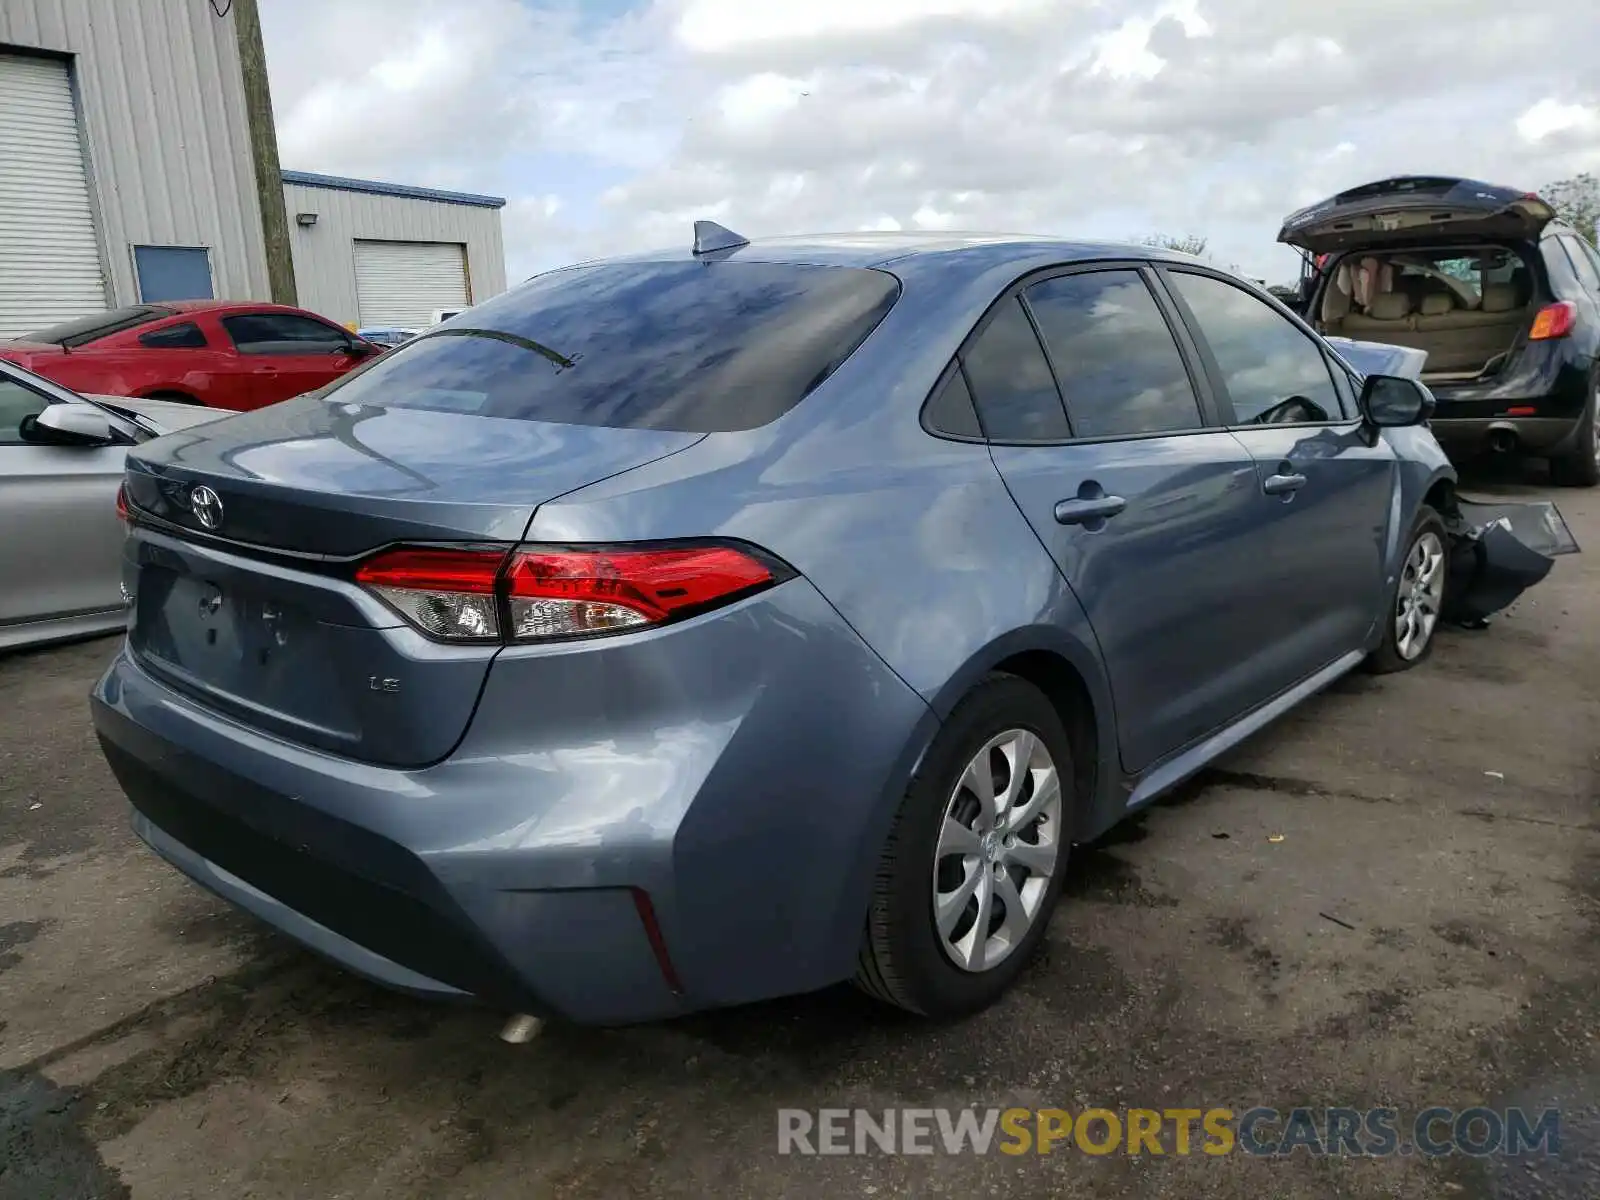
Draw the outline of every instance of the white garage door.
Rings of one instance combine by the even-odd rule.
[[[364,327],[397,327],[419,329],[429,325],[433,311],[468,306],[468,284],[464,244],[444,243],[356,240],[354,254],[360,324]]]
[[[0,338],[9,337],[105,309],[106,296],[68,67],[55,60],[0,54]]]

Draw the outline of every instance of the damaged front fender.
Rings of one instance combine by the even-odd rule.
[[[1555,557],[1578,552],[1580,548],[1554,503],[1546,501],[1505,502],[1458,499],[1452,512],[1446,514],[1446,527],[1451,541],[1450,574],[1446,592],[1445,619],[1470,627],[1483,627],[1491,616],[1501,611],[1549,574]]]

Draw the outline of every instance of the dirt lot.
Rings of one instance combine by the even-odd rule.
[[[941,1028],[896,1018],[846,990],[652,1027],[605,1032],[553,1029],[526,1048],[501,1045],[492,1014],[412,1003],[340,974],[224,907],[140,848],[91,735],[83,697],[114,644],[103,641],[0,660],[0,1199],[71,1197],[490,1197],[975,1195],[1301,1198],[1600,1197],[1600,761],[1600,493],[1558,495],[1587,555],[1561,560],[1552,578],[1486,633],[1447,632],[1430,666],[1397,678],[1350,677],[1101,846],[1080,851],[1045,953],[1012,997],[980,1018]],[[1520,1160],[1106,1156],[781,1158],[775,1149],[778,1107],[988,1106],[1227,1107],[1325,1105],[1464,1108],[1476,1103],[1562,1106],[1562,1157]],[[1478,481],[1477,491],[1537,494],[1534,485]]]

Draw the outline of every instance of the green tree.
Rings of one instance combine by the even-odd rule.
[[[1141,244],[1191,255],[1203,258],[1207,257],[1208,237],[1192,234],[1178,236],[1163,234],[1153,234],[1140,239]]]
[[[1556,211],[1561,218],[1575,227],[1579,233],[1593,244],[1600,244],[1600,180],[1593,174],[1585,172],[1570,178],[1547,184],[1539,193]]]

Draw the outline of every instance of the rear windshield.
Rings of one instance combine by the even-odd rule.
[[[882,319],[900,292],[895,277],[872,269],[724,262],[605,264],[550,273],[470,311],[470,328],[447,330],[405,343],[325,393],[340,401],[382,407],[422,408],[546,422],[692,432],[722,432],[758,428],[787,412],[843,362]]]
[[[24,335],[21,340],[56,344],[71,348],[172,315],[177,310],[153,305],[140,305],[113,309],[59,324]]]

